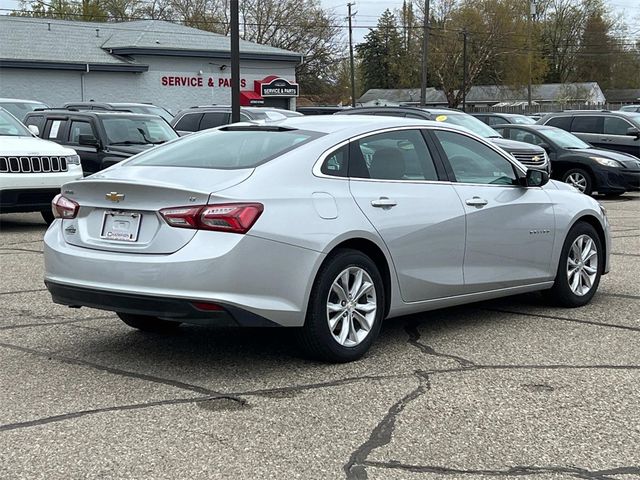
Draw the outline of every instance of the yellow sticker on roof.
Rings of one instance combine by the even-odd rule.
[[[434,119],[439,122],[443,122],[446,121],[447,117],[446,115],[439,115]]]

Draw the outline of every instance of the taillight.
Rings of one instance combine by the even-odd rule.
[[[78,212],[79,208],[79,204],[74,201],[69,199],[65,197],[61,194],[59,194],[54,197],[51,204],[53,214],[55,218],[70,219],[75,218]]]
[[[199,206],[169,208],[160,210],[162,216],[169,225],[175,227],[229,232],[242,234],[247,232],[257,220],[263,211],[263,205],[259,203],[230,203]]]

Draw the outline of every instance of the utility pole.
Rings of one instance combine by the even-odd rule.
[[[430,5],[430,0],[425,0],[423,27],[422,63],[421,61],[421,78],[420,101],[420,106],[425,107],[426,105],[427,70],[428,46]]]
[[[531,37],[532,33],[532,18],[536,13],[536,7],[535,0],[529,0],[528,27],[527,49],[528,63],[528,88],[527,93],[528,107],[528,111],[530,114],[532,107],[532,41]]]
[[[462,102],[462,108],[463,112],[466,112],[466,102],[467,80],[467,43],[468,33],[465,27],[463,33],[463,71]]]
[[[230,29],[231,37],[230,41],[231,45],[231,91],[232,123],[240,122],[240,64],[239,41],[239,0],[230,0]]]
[[[353,50],[352,19],[352,17],[356,13],[352,14],[352,7],[356,3],[347,3],[348,11],[348,17],[349,39],[350,63],[350,70],[351,92],[351,106],[356,107],[355,86],[354,55]]]

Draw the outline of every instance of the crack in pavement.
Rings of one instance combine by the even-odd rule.
[[[240,399],[231,398],[227,396],[221,395],[219,396],[210,396],[164,400],[100,408],[85,410],[63,414],[27,421],[8,424],[0,425],[0,432],[37,426],[78,418],[85,416],[109,412],[127,411],[136,410],[165,405],[174,405],[190,403],[196,403],[206,401],[224,399],[222,398],[245,403]]]
[[[50,326],[70,324],[90,321],[102,319],[113,318],[109,316],[104,316],[102,317],[97,317],[69,320],[50,322],[46,322],[26,324],[18,324],[14,325],[0,326],[0,331],[28,328],[35,327]]]
[[[210,396],[218,397],[225,394],[203,387],[179,381],[121,369],[102,365],[87,361],[61,355],[51,352],[36,350],[31,348],[0,342],[0,346],[5,348],[55,360],[66,364],[83,366],[116,375],[124,377],[137,379],[165,385]]]
[[[530,317],[536,317],[577,323],[590,325],[611,328],[640,332],[640,327],[634,327],[616,324],[610,324],[602,322],[574,319],[566,317],[555,316],[551,315],[534,313],[529,313],[504,309],[492,308],[482,308],[482,310],[491,312],[506,313]]]
[[[431,388],[428,375],[423,372],[416,371],[415,374],[419,382],[418,386],[393,405],[379,423],[375,427],[366,441],[352,453],[348,461],[343,467],[347,480],[365,480],[368,478],[364,463],[372,451],[391,442],[396,419],[401,412],[405,409],[408,404],[418,398]]]
[[[20,248],[0,248],[0,251],[7,251],[8,253],[18,251],[22,252],[37,253],[41,253],[39,254],[45,253],[41,250],[28,249]]]
[[[446,475],[503,476],[523,476],[545,474],[567,474],[575,478],[595,480],[616,480],[612,475],[640,475],[640,467],[635,466],[621,467],[603,470],[591,470],[575,467],[564,467],[550,466],[546,467],[532,466],[512,466],[505,470],[477,469],[457,469],[440,466],[412,465],[394,461],[385,462],[365,460],[362,464],[366,466],[389,469],[396,469],[414,473],[433,473]]]
[[[615,256],[621,256],[640,257],[640,254],[619,253],[617,252],[610,252],[610,255]]]
[[[239,396],[259,396],[276,397],[280,394],[295,393],[304,391],[344,385],[354,383],[361,381],[373,381],[394,379],[409,378],[416,376],[412,373],[410,374],[384,375],[376,376],[367,375],[340,379],[331,381],[309,384],[293,385],[282,387],[236,392],[230,393],[230,395]]]
[[[640,296],[636,295],[624,294],[611,293],[605,292],[597,292],[597,295],[608,296],[619,298],[629,299],[634,300],[640,300]]]
[[[436,352],[433,348],[420,342],[421,335],[417,327],[420,322],[416,321],[409,321],[405,326],[405,331],[409,337],[408,343],[419,349],[424,353],[433,356],[450,359],[455,361],[463,367],[468,368],[475,366],[474,362],[464,358],[454,355]]]
[[[48,290],[45,288],[40,288],[42,289],[21,290],[17,291],[1,292],[0,291],[0,295],[7,295],[16,294],[29,293],[45,291]]]

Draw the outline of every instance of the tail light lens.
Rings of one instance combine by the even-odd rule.
[[[65,197],[61,194],[57,194],[52,201],[52,212],[55,218],[72,219],[76,217],[79,209],[79,204],[74,201],[69,199]]]
[[[263,211],[263,205],[259,203],[230,203],[199,206],[171,208],[160,210],[161,215],[169,225],[174,227],[218,231],[224,231],[243,234],[247,232],[257,220]]]

